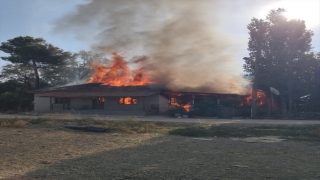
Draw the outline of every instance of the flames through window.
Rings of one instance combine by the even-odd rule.
[[[133,104],[137,104],[137,98],[127,97],[120,97],[118,101],[119,104],[124,104],[128,105]]]

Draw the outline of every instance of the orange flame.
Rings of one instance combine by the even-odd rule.
[[[142,68],[141,68],[137,70],[131,71],[123,57],[119,55],[115,52],[112,53],[113,58],[111,61],[110,66],[108,66],[101,64],[92,63],[91,62],[90,67],[94,69],[96,71],[94,73],[88,82],[91,83],[102,83],[103,85],[120,86],[137,86],[141,85],[150,84],[149,77],[144,73]],[[139,61],[135,62],[139,64]]]
[[[262,105],[266,104],[267,98],[266,100],[266,95],[264,91],[258,90],[257,93],[257,104],[258,106],[262,106]],[[244,105],[251,105],[252,97],[252,95],[249,96],[245,98],[245,102],[241,104]]]
[[[191,105],[192,104],[188,103],[182,106],[185,110],[186,112],[190,112]]]
[[[174,106],[183,107],[184,108],[186,112],[190,112],[191,104],[189,101],[187,104],[180,104],[178,103],[176,98],[175,97],[171,97],[170,100],[169,104]]]

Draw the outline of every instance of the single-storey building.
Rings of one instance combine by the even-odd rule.
[[[108,114],[113,115],[117,114],[124,115],[141,115],[164,114],[170,106],[177,105],[186,106],[187,108],[193,105],[196,101],[209,96],[217,99],[229,96],[231,95],[211,93],[189,92],[178,92],[161,89],[155,85],[133,86],[116,86],[102,85],[99,83],[91,83],[87,84],[84,84],[52,88],[30,91],[30,93],[34,93],[34,111],[46,113],[53,112],[72,112],[96,114]]]

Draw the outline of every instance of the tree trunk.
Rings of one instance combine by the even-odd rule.
[[[282,114],[283,116],[287,116],[287,107],[285,98],[281,97],[281,104]]]
[[[252,118],[256,118],[257,116],[257,108],[256,110],[257,102],[257,92],[256,77],[253,82],[252,93],[252,97],[251,108],[252,112],[251,116]]]
[[[289,99],[288,106],[288,115],[291,116],[292,116],[293,103],[292,92],[292,63],[289,59],[288,64],[288,101]]]
[[[257,118],[257,93],[258,87],[257,89],[258,82],[259,68],[259,64],[258,62],[261,56],[261,51],[259,48],[257,51],[257,56],[255,61],[254,62],[254,77],[252,87],[252,94],[251,111],[251,118]]]
[[[39,77],[38,70],[35,60],[32,60],[32,63],[35,76],[35,89],[40,89],[39,82]]]

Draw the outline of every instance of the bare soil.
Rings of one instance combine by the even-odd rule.
[[[35,125],[22,128],[16,128],[0,127],[0,179],[17,180],[33,180],[37,179],[60,180],[64,179],[73,180],[90,179],[94,180],[99,179],[214,179],[308,179],[320,179],[320,141],[302,141],[286,140],[281,142],[271,143],[256,142],[252,143],[226,138],[213,137],[209,138],[195,138],[169,135],[149,134],[103,133],[97,133],[77,131],[53,125]]]

